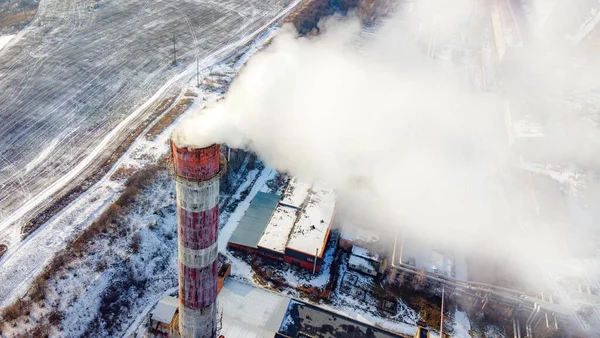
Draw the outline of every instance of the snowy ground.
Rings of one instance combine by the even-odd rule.
[[[157,301],[165,294],[175,292],[177,283],[177,223],[174,180],[167,170],[162,170],[152,184],[146,187],[128,212],[118,220],[115,226],[102,233],[91,242],[82,256],[66,263],[53,274],[48,282],[48,289],[42,306],[35,306],[28,315],[13,326],[4,329],[3,334],[10,336],[21,334],[30,335],[32,330],[49,319],[55,310],[62,314],[60,325],[51,325],[51,336],[79,337],[83,336],[106,337],[120,336],[126,332],[134,332]],[[245,175],[240,175],[239,188],[229,203],[237,203],[241,192],[248,188],[255,194],[275,172],[270,169],[256,169]],[[229,215],[223,212],[222,216],[225,220]],[[226,200],[229,196],[223,195],[220,200]],[[223,205],[223,210],[229,206]]]
[[[281,0],[180,1],[104,0],[92,3],[85,0],[42,0],[35,20],[6,47],[0,53],[0,115],[4,123],[0,126],[0,200],[0,237],[10,247],[19,242],[19,220],[48,205],[65,186],[76,186],[149,115],[161,99],[185,85],[195,71],[195,59],[198,54],[203,69],[218,62],[249,41],[253,36],[286,13],[297,3]],[[176,39],[178,66],[172,66],[173,35]]]
[[[454,316],[455,323],[454,328],[454,332],[453,337],[460,338],[466,338],[470,337],[470,336],[469,332],[471,328],[469,320],[466,313],[461,311],[456,311],[455,315]]]
[[[50,259],[58,252],[64,249],[65,242],[85,228],[111,203],[116,199],[123,186],[123,182],[109,179],[112,175],[122,169],[137,169],[151,163],[168,152],[168,146],[167,142],[172,128],[171,126],[153,140],[146,139],[144,130],[128,150],[102,179],[24,241],[12,246],[0,261],[0,281],[0,307],[8,304],[16,298],[21,296],[29,287],[29,281],[39,274]],[[228,63],[215,63],[201,75],[209,79],[214,78],[216,73],[220,79],[226,82],[231,80],[243,64],[237,63],[231,66],[231,59]],[[211,86],[198,90],[190,85],[190,90],[194,91],[200,97],[196,101],[195,105],[204,105],[221,97],[223,92],[222,88]],[[258,36],[250,45],[242,50],[241,57],[247,60],[254,53],[271,37],[276,33],[276,28],[270,28],[263,34]],[[188,87],[186,85],[181,92],[186,92]],[[4,241],[11,237],[0,237]],[[14,230],[10,227],[7,232]],[[191,82],[196,83],[194,78]]]
[[[0,50],[2,50],[5,45],[16,36],[14,35],[2,35],[4,36],[0,36]]]

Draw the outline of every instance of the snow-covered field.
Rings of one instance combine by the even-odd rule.
[[[42,0],[35,20],[0,52],[0,111],[3,123],[0,127],[0,205],[0,239],[11,247],[19,241],[20,220],[34,215],[37,210],[48,205],[58,192],[81,183],[93,168],[97,168],[112,152],[153,110],[161,99],[182,87],[195,72],[195,60],[198,55],[203,69],[225,58],[290,10],[297,2],[278,0],[175,1],[107,0],[92,2],[81,0]],[[172,66],[174,36],[179,65]]]
[[[87,228],[96,217],[117,198],[123,187],[123,182],[109,179],[112,175],[122,169],[137,169],[151,163],[168,152],[168,142],[172,126],[165,130],[152,141],[145,138],[146,131],[142,132],[133,144],[104,177],[83,194],[24,241],[12,246],[0,261],[0,297],[0,306],[6,305],[16,298],[21,296],[29,287],[29,281],[40,273],[54,255],[65,248],[65,242],[78,234],[82,229]],[[224,81],[231,81],[243,64],[238,61],[231,65],[234,60],[230,60],[225,63],[214,63],[200,74],[208,80],[215,76]],[[276,27],[271,27],[254,39],[251,44],[240,51],[241,58],[246,60],[263,46],[266,41],[276,33]],[[217,99],[222,96],[222,90],[211,86],[200,90],[196,89],[190,85],[189,89],[198,95],[195,105],[204,105]],[[15,235],[11,237],[0,237],[4,241],[17,237],[18,229],[7,228],[5,233]],[[188,90],[187,84],[183,87],[182,94]],[[289,6],[293,6],[298,2],[294,2]],[[191,82],[196,83],[194,78]]]

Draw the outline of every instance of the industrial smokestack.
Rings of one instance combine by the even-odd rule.
[[[219,219],[218,205],[219,193],[219,179],[226,169],[226,161],[221,161],[220,150],[220,145],[216,144],[205,147],[196,147],[192,148],[180,147],[173,141],[171,142],[176,182],[178,217],[178,258],[179,280],[179,327],[182,338],[212,338],[216,336],[217,326],[217,308],[216,304],[218,277],[218,250],[217,243]]]

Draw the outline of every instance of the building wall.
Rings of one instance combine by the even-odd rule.
[[[340,238],[338,242],[338,247],[339,247],[348,252],[351,252],[354,244],[354,242],[344,238]]]
[[[258,252],[259,251],[255,248],[252,248],[241,245],[234,243],[228,243],[228,248],[234,249],[247,252],[247,253],[254,254]]]
[[[351,269],[364,273],[373,276],[377,276],[377,271],[375,270],[371,270],[366,268],[361,265],[355,265],[350,263],[348,264]]]
[[[258,247],[258,250],[260,254],[277,260],[283,261],[285,256],[284,253],[273,251],[263,247]]]
[[[314,267],[316,272],[320,272],[321,264],[322,263],[318,262],[315,269],[314,263],[309,262],[302,260],[297,259],[286,255],[284,261],[288,263],[312,271]]]
[[[283,261],[290,264],[312,271],[314,266],[314,256],[307,255],[296,251],[290,250],[294,256],[287,255],[283,255],[279,253],[263,248],[256,249],[233,243],[228,243],[228,247],[232,249],[243,251],[252,254],[257,254],[263,257],[279,261]],[[317,262],[316,271],[320,271],[322,260],[320,257]]]

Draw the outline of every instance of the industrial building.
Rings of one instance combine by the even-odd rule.
[[[336,196],[334,191],[322,188],[301,182],[296,178],[292,178],[282,196],[260,192],[254,198],[228,243],[228,247],[253,253],[299,266],[306,269],[319,271],[321,266],[325,249],[335,216],[336,202]]]

